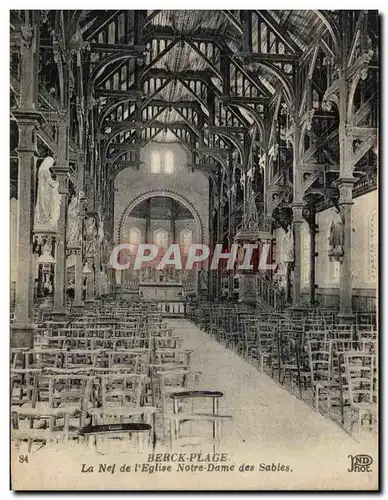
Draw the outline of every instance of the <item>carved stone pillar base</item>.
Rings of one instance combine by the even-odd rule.
[[[33,348],[33,325],[29,326],[12,326],[11,331],[10,344],[11,348]]]

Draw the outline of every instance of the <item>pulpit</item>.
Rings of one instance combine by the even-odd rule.
[[[272,236],[270,232],[256,229],[242,229],[235,236],[234,241],[240,246],[239,259],[239,268],[243,265],[244,269],[238,269],[239,289],[239,302],[248,303],[252,304],[257,302],[257,273],[264,264],[264,270],[268,268],[268,258],[271,259],[271,248]],[[244,245],[256,245],[257,249],[253,252],[245,248]],[[244,261],[248,261],[249,265]]]

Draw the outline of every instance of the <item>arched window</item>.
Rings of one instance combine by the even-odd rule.
[[[137,252],[138,245],[141,243],[141,231],[138,227],[134,227],[130,229],[129,234],[129,241],[131,255]]]
[[[160,153],[157,151],[153,151],[151,155],[151,172],[154,173],[160,173]]]
[[[164,173],[168,174],[172,174],[174,169],[174,156],[172,152],[171,151],[167,151],[165,154],[164,163]]]
[[[184,254],[188,254],[189,248],[192,243],[192,232],[190,229],[186,228],[180,232],[180,245]]]
[[[129,238],[129,243],[135,245],[141,244],[140,243],[141,235],[141,231],[138,227],[134,227],[130,229]]]
[[[158,229],[154,231],[154,243],[157,247],[165,249],[167,249],[168,243],[168,232],[161,228]]]

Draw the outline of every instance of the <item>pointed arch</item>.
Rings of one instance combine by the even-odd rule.
[[[132,245],[136,245],[140,244],[141,240],[141,231],[139,227],[135,226],[131,228],[129,232],[129,244]]]
[[[168,248],[168,241],[169,237],[168,233],[165,229],[161,228],[159,228],[154,231],[153,236],[153,241],[156,246],[165,250]]]

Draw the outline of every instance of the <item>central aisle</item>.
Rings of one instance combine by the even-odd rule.
[[[184,338],[182,348],[193,349],[191,368],[202,372],[199,389],[221,390],[225,394],[220,403],[220,413],[233,416],[232,420],[225,421],[222,425],[221,452],[224,448],[236,461],[259,463],[280,463],[312,473],[310,488],[314,486],[314,476],[319,468],[332,471],[326,477],[320,479],[328,482],[327,487],[334,486],[333,482],[340,479],[336,475],[338,470],[342,482],[349,466],[349,454],[370,453],[377,460],[375,435],[365,435],[362,443],[358,443],[334,422],[320,414],[292,395],[235,353],[212,339],[208,335],[186,320],[170,319],[168,323],[178,337]],[[348,474],[351,485],[354,476]]]
[[[14,487],[28,476],[31,489],[121,489],[125,490],[218,489],[251,489],[255,490],[282,489],[374,489],[377,483],[378,459],[376,443],[368,440],[359,444],[330,420],[315,412],[231,351],[226,349],[186,320],[168,320],[175,334],[183,339],[183,347],[193,349],[191,368],[202,372],[200,388],[218,390],[224,393],[220,406],[220,413],[233,416],[232,420],[223,422],[219,452],[226,453],[228,466],[233,467],[233,471],[223,472],[179,472],[176,464],[165,459],[161,466],[172,466],[172,472],[141,472],[122,473],[121,469],[136,463],[149,463],[149,450],[137,451],[128,443],[113,443],[106,454],[99,454],[86,442],[73,441],[54,443],[30,454],[28,465],[19,459],[21,451],[11,448]],[[373,458],[372,473],[349,473],[350,462],[349,455],[368,454]],[[184,453],[209,453],[206,443],[201,449],[185,448],[178,450]],[[115,473],[98,473],[101,464],[108,466],[115,464]],[[171,450],[158,444],[154,453],[169,454]],[[182,463],[190,467],[191,460]],[[93,473],[87,473],[87,468],[93,468]]]

